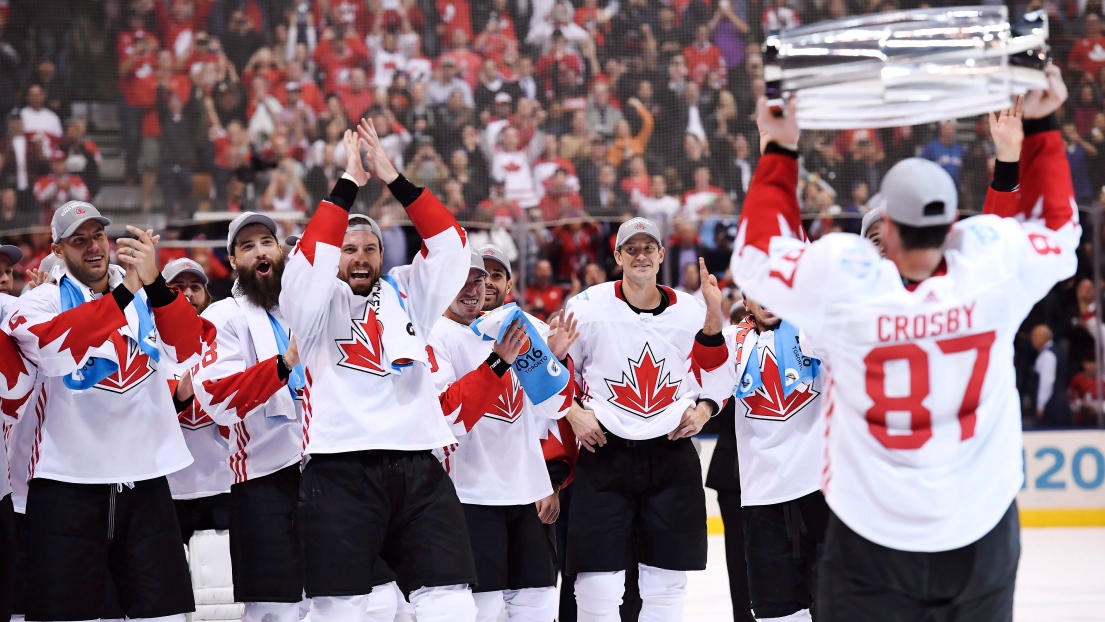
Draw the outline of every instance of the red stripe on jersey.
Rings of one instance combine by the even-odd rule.
[[[302,447],[303,453],[305,453],[309,442],[310,437],[309,430],[313,412],[311,401],[310,389],[312,385],[312,376],[308,367],[304,367],[306,381],[303,393],[303,407],[304,411],[303,430],[303,443]]]
[[[178,294],[170,304],[160,307],[153,307],[152,311],[159,338],[169,347],[173,349],[177,362],[183,362],[193,356],[201,354],[203,343],[214,339],[215,326],[207,320],[200,318],[185,297]]]
[[[40,450],[43,430],[46,412],[45,410],[47,398],[46,386],[44,383],[40,388],[39,398],[36,404],[36,428],[31,453],[31,461],[28,467],[28,478],[33,478],[35,473],[35,469],[40,456]]]
[[[832,399],[833,383],[831,373],[827,373],[827,384],[824,395],[825,411],[825,426],[823,448],[823,467],[821,481],[821,485],[822,493],[827,496],[831,479],[831,462],[829,448],[829,442],[831,419],[833,412],[833,404]]]
[[[234,425],[234,429],[236,441],[236,452],[230,456],[230,465],[235,477],[235,483],[242,483],[248,479],[246,463],[248,457],[247,446],[250,439],[250,436],[244,422],[240,422]]]
[[[1063,139],[1058,130],[1050,130],[1027,136],[1024,141],[1020,161],[1020,214],[1030,215],[1038,206],[1042,208],[1042,217],[1046,226],[1052,230],[1058,230],[1069,223],[1078,221],[1072,179]]]
[[[127,319],[116,303],[113,296],[106,296],[97,300],[81,304],[74,308],[60,313],[49,320],[29,327],[27,330],[38,338],[40,349],[62,338],[58,351],[69,350],[75,362],[79,363],[90,349],[104,344],[110,337],[112,333],[126,325]],[[13,316],[9,321],[15,327],[18,318]]]
[[[205,391],[211,395],[211,404],[220,404],[228,400],[227,410],[234,410],[238,418],[244,418],[251,411],[266,402],[279,390],[286,385],[286,381],[281,381],[277,372],[278,359],[274,356],[242,371],[217,380],[206,380],[202,383]]]
[[[313,265],[316,249],[316,244],[321,243],[340,248],[342,244],[348,225],[349,212],[326,200],[320,202],[305,231],[297,247],[298,251],[303,253],[308,262]]]
[[[412,203],[406,207],[406,211],[415,229],[423,240],[431,238],[451,228],[455,230],[463,243],[465,239],[465,233],[451,212],[427,189],[423,189],[421,195]],[[428,255],[428,249],[423,242],[421,250],[423,256]]]

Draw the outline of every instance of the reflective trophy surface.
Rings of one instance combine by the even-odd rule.
[[[772,106],[781,106],[782,99],[797,94],[799,125],[808,129],[875,128],[910,125],[975,115],[1009,107],[1015,95],[1047,86],[1043,69],[1049,61],[1047,14],[1041,9],[1010,23],[1005,5],[896,11],[823,22],[770,34],[764,42],[764,77]]]

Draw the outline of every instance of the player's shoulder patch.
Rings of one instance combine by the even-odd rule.
[[[1006,222],[1016,223],[1013,219],[1004,219],[995,215],[980,215],[961,221],[954,226],[954,230],[963,232],[969,242],[983,246],[989,246],[1001,240],[1001,230],[1009,226]]]
[[[840,268],[842,272],[858,279],[865,279],[880,260],[877,250],[870,241],[857,235],[848,233],[833,233],[824,237],[815,244],[823,244],[827,246],[829,251],[831,260]]]

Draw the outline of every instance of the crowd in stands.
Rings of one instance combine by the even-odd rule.
[[[575,291],[616,276],[610,238],[618,223],[637,214],[657,221],[668,235],[665,282],[692,293],[697,290],[697,257],[719,276],[726,272],[740,209],[759,155],[753,103],[765,90],[760,43],[765,32],[831,18],[949,3],[914,0],[244,0],[105,0],[106,55],[114,55],[116,92],[125,184],[139,189],[143,208],[176,223],[201,212],[259,210],[277,213],[286,233],[295,233],[343,170],[342,132],[356,119],[369,116],[406,176],[436,193],[467,227],[474,242],[501,245],[527,278],[517,300],[539,315],[553,312]],[[75,94],[64,21],[38,13],[66,9],[63,1],[0,0],[0,92],[11,112],[0,147],[0,229],[48,223],[51,211],[69,199],[94,199],[103,187],[100,150],[88,136],[88,122],[70,111]],[[803,135],[800,198],[811,238],[835,231],[856,231],[887,167],[916,154],[940,163],[959,183],[962,211],[980,210],[993,167],[993,146],[983,119],[876,130],[808,132]],[[1105,33],[1101,0],[1034,0],[1010,5],[1012,17],[1043,7],[1050,15],[1052,54],[1063,68],[1073,96],[1060,117],[1079,202],[1086,210],[1105,201]],[[1028,329],[1043,324],[1070,372],[1081,372],[1100,332],[1093,318],[1092,248],[1085,248],[1079,278],[1056,289],[1025,327],[1021,378],[1032,378],[1035,353]],[[417,245],[399,207],[377,182],[370,182],[359,206],[382,224],[387,265],[404,264]],[[192,249],[216,281],[231,276],[217,249]],[[192,224],[166,231],[166,239],[219,237],[210,225]],[[44,256],[49,236],[32,232],[21,239],[31,258]],[[1025,382],[1022,391],[1031,402],[1035,383]]]

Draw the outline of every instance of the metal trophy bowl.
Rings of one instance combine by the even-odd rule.
[[[1049,61],[1047,13],[1038,10],[1010,23],[1005,5],[937,9],[922,9],[890,12],[822,22],[769,35],[764,42],[764,77],[772,106],[779,106],[783,98],[798,95],[798,123],[804,129],[849,129],[903,126],[977,115],[1011,106],[1014,95],[1048,86],[1043,70]]]

